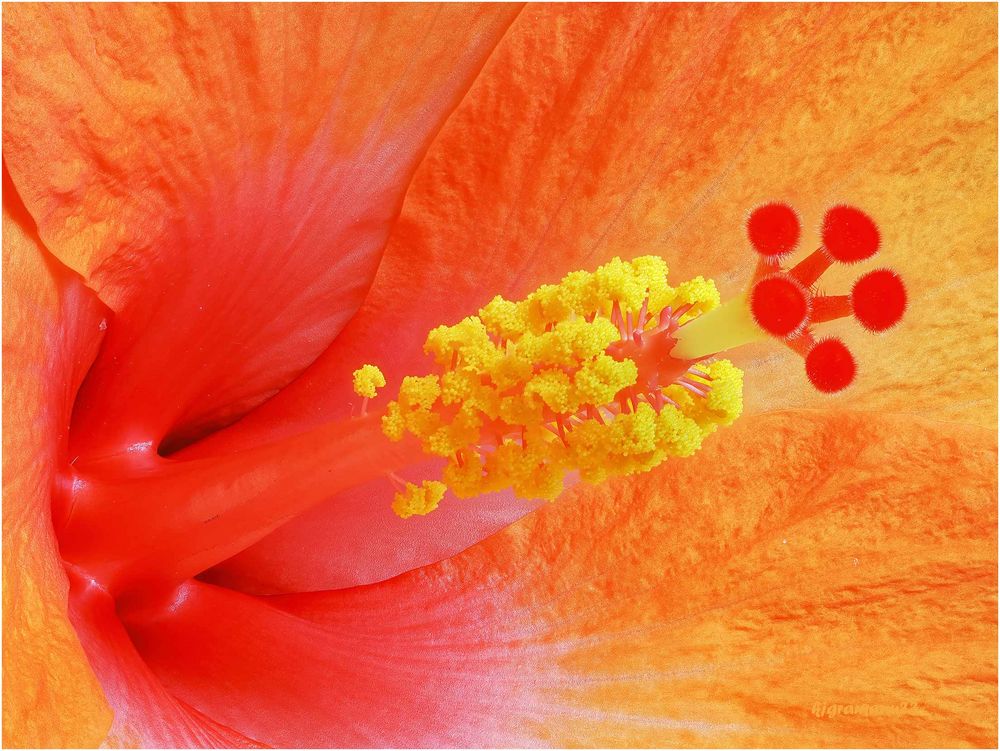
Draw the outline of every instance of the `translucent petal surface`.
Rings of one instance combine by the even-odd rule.
[[[78,404],[73,438],[81,454],[99,456],[145,441],[171,449],[231,420],[279,389],[320,353],[350,318],[366,293],[415,165],[517,9],[461,6],[408,8],[288,5],[256,8],[229,6],[22,6],[5,13],[4,156],[47,245],[65,263],[81,273],[115,312],[104,348]]]

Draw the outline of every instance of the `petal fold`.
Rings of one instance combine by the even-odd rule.
[[[268,601],[193,580],[179,589],[169,602],[124,613],[129,632],[143,658],[170,692],[204,713],[276,747],[440,747],[525,746],[528,739],[503,731],[506,715],[501,698],[486,669],[491,665],[509,675],[501,649],[487,663],[479,644],[462,644],[450,639],[466,635],[435,614],[426,613],[415,622],[430,625],[440,639],[435,644],[424,629],[405,632],[416,612],[410,602],[402,604],[403,619],[392,602],[383,601],[384,611],[362,613],[346,603],[339,626],[328,627],[274,608]],[[387,618],[397,624],[396,637],[385,638]]]
[[[66,462],[66,431],[74,396],[100,341],[104,311],[91,292],[46,253],[4,170],[3,198],[3,746],[8,747],[83,747],[100,745],[111,722],[111,712],[67,616],[68,582],[60,559],[52,519],[52,502],[58,480],[56,467]]]
[[[261,744],[187,705],[169,693],[137,652],[118,616],[114,600],[86,576],[71,570],[71,617],[96,674],[104,687],[108,701],[114,710],[114,720],[104,745],[115,748],[260,748]]]
[[[294,519],[249,548],[203,574],[201,579],[252,594],[270,594],[319,591],[366,584],[386,580],[414,568],[417,562],[433,562],[447,558],[499,531],[542,505],[545,501],[517,499],[512,492],[493,493],[473,499],[459,499],[448,493],[433,514],[400,519],[390,508],[396,489],[384,478],[340,494]],[[441,462],[432,460],[415,465],[399,475],[403,480],[416,483],[440,475]]]
[[[46,243],[58,257],[81,274],[115,312],[105,347],[81,395],[74,432],[81,453],[98,456],[149,442],[169,451],[238,416],[282,387],[326,347],[362,302],[413,171],[428,144],[465,91],[518,8],[487,6],[100,6],[27,5],[4,14],[4,156]]]

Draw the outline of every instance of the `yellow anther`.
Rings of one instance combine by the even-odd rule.
[[[404,437],[406,430],[405,422],[400,405],[396,402],[392,402],[387,405],[387,410],[381,421],[383,433],[391,440],[396,441],[400,441]]]
[[[526,298],[528,326],[534,331],[542,331],[548,326],[563,321],[573,312],[571,296],[560,286],[554,285],[542,285],[540,288]]]
[[[425,353],[432,355],[439,366],[452,367],[453,362],[479,367],[481,363],[490,366],[502,355],[492,343],[485,325],[478,317],[470,316],[454,326],[438,326],[428,334],[424,347]]]
[[[664,447],[668,454],[680,457],[687,457],[693,455],[700,447],[705,433],[695,420],[687,416],[679,409],[668,405],[659,414],[657,420],[657,428],[658,440]]]
[[[601,308],[605,301],[600,298],[598,289],[592,273],[583,270],[571,272],[564,277],[559,286],[564,292],[566,300],[571,307],[573,313],[579,317],[586,317]]]
[[[407,431],[420,439],[426,448],[431,437],[442,427],[442,417],[439,413],[421,409],[416,409],[403,414],[404,425]]]
[[[481,386],[479,376],[473,371],[466,369],[455,371],[448,371],[443,374],[440,379],[441,392],[440,397],[443,404],[448,405],[462,403],[471,397]]]
[[[706,410],[716,421],[718,425],[726,426],[732,423],[741,414],[743,406],[742,392],[743,382],[743,372],[727,360],[720,360],[708,365],[705,370],[711,378],[711,387],[704,403]]]
[[[592,483],[602,482],[609,476],[608,469],[609,462],[606,427],[598,422],[590,419],[577,427],[569,434],[568,439],[575,462],[583,480]]]
[[[399,441],[407,431],[426,442],[442,425],[442,415],[432,409],[438,401],[441,391],[439,378],[435,374],[421,377],[408,376],[403,379],[400,388],[398,401],[389,403],[382,421],[383,433],[392,440]]]
[[[521,482],[527,475],[530,469],[527,463],[527,455],[520,444],[513,441],[505,441],[486,457],[485,470],[488,476],[498,478],[502,477],[508,480],[511,485],[516,481]]]
[[[524,305],[506,300],[498,295],[488,304],[479,311],[479,316],[488,331],[503,340],[513,339],[521,336],[527,330],[527,317]]]
[[[500,392],[504,392],[515,387],[529,379],[534,370],[534,364],[526,354],[527,348],[521,349],[516,341],[507,348],[506,356],[497,363],[489,375],[492,382]]]
[[[427,437],[426,446],[430,453],[441,456],[447,457],[464,448],[478,441],[482,425],[481,412],[471,405],[464,405],[455,416],[451,422],[439,428]]]
[[[548,408],[557,413],[568,413],[576,411],[578,404],[572,393],[572,383],[569,376],[563,370],[549,369],[542,371],[533,377],[524,387],[524,394],[527,396],[538,395]]]
[[[685,321],[707,312],[719,306],[720,302],[720,296],[715,284],[712,280],[707,280],[702,277],[698,276],[681,284],[676,290],[671,305],[675,310],[686,304],[692,304],[692,309],[680,320]]]
[[[618,302],[623,313],[628,312],[637,313],[645,300],[647,291],[630,263],[623,262],[620,258],[615,257],[608,263],[598,269],[594,275],[600,295],[611,303]]]
[[[642,256],[633,260],[632,265],[639,281],[648,291],[648,311],[658,313],[673,299],[675,292],[667,283],[668,266],[663,259],[657,256]]]
[[[564,489],[564,477],[567,466],[556,454],[560,453],[556,450],[551,452],[528,451],[517,476],[510,478],[510,485],[517,495],[524,498],[537,498],[551,500],[555,499]]]
[[[731,423],[742,408],[742,373],[726,361],[699,364],[670,357],[679,325],[718,306],[720,298],[713,282],[698,277],[672,289],[666,280],[666,263],[649,255],[628,263],[617,258],[592,272],[571,272],[559,284],[545,285],[519,303],[496,297],[475,315],[452,326],[440,326],[429,332],[424,348],[437,365],[435,375],[403,378],[397,401],[390,403],[383,418],[383,432],[394,441],[409,433],[419,439],[426,454],[448,458],[439,484],[463,499],[509,488],[522,497],[553,499],[562,491],[565,476],[574,469],[588,483],[649,470],[671,456],[690,456],[716,427]],[[400,509],[433,508],[428,491],[411,486],[396,499]]]
[[[625,457],[631,457],[649,454],[655,451],[657,447],[656,438],[656,412],[649,404],[640,403],[632,414],[619,414],[610,427],[610,440],[608,448],[616,454]]]
[[[386,381],[384,375],[378,367],[370,364],[366,364],[353,372],[353,387],[356,394],[369,399],[375,397],[378,389],[386,385]]]
[[[500,401],[499,414],[500,419],[511,426],[534,426],[542,421],[543,413],[543,402],[532,395],[524,393],[502,397]]]
[[[620,391],[636,383],[638,372],[636,364],[630,360],[619,361],[604,353],[585,363],[574,375],[574,382],[580,402],[596,406],[611,403]]]
[[[664,395],[671,401],[682,414],[687,415],[692,414],[696,409],[696,398],[686,389],[678,385],[671,385],[663,390]]]
[[[431,408],[441,393],[440,383],[438,377],[434,375],[429,375],[424,377],[408,376],[403,379],[399,393],[399,402],[403,407],[416,408],[427,410]]]
[[[521,359],[540,366],[549,365],[565,367],[576,367],[581,363],[601,353],[620,336],[618,329],[608,320],[603,318],[589,323],[582,319],[567,320],[554,325],[550,331],[538,335],[527,333],[518,340],[516,351]]]
[[[605,318],[601,318],[591,322],[587,322],[581,319],[575,319],[563,322],[555,326],[553,333],[565,340],[572,353],[574,364],[588,360],[603,353],[611,343],[619,339],[619,332],[615,325]]]
[[[442,479],[458,498],[471,498],[488,492],[486,477],[480,455],[473,451],[462,452],[461,459],[452,459],[444,469]]]
[[[405,519],[415,515],[425,515],[436,509],[443,498],[447,488],[445,484],[439,481],[424,481],[420,487],[411,483],[407,483],[403,492],[396,492],[392,506],[393,511],[400,517]]]

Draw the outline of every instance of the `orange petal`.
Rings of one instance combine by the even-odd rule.
[[[80,747],[100,745],[111,722],[111,713],[67,617],[67,580],[59,556],[50,513],[57,460],[64,463],[66,432],[73,397],[100,340],[101,307],[87,289],[44,253],[29,219],[7,179],[4,169],[3,242],[3,417],[3,746],[8,747]]]
[[[996,742],[997,443],[992,430],[863,413],[802,411],[753,417],[716,436],[707,451],[655,475],[580,496],[536,521],[527,533],[537,574],[518,599],[548,633],[542,641],[559,658],[560,674],[572,681],[551,702],[552,717],[540,730],[548,743],[744,746],[993,746]],[[483,555],[514,557],[521,534]],[[823,718],[832,705],[854,706],[853,714]]]
[[[629,6],[589,6],[571,9],[530,5],[498,46],[469,93],[435,141],[417,174],[365,305],[318,360],[302,376],[236,425],[191,448],[186,457],[235,450],[348,414],[352,403],[351,372],[362,363],[375,363],[385,372],[390,390],[406,375],[427,372],[422,346],[428,330],[474,313],[496,294],[522,294],[584,264],[596,265],[604,256],[588,255],[585,237],[593,223],[572,224],[580,234],[542,245],[523,241],[528,221],[537,238],[542,238],[559,189],[578,177],[592,194],[606,164],[591,157],[581,145],[604,145],[608,124],[589,110],[629,97],[642,98],[629,74],[655,64],[677,66],[673,53],[689,44],[692,28],[658,9]],[[382,569],[381,547],[392,544],[399,522],[383,523],[392,492],[333,500],[306,522],[300,522],[265,539],[226,566],[221,581],[246,585],[258,577],[271,583],[288,582],[291,568],[297,581],[309,580],[315,556],[304,541],[320,549],[339,549],[343,539],[323,532],[351,523],[360,535],[367,524],[374,544],[354,554],[363,569],[346,572],[357,583],[371,581],[371,573]],[[691,91],[722,36],[718,34],[684,54],[683,74],[669,77],[672,97]],[[466,548],[468,541],[415,534],[407,568],[425,565]],[[495,527],[468,516],[465,508],[445,504],[420,526],[469,522],[481,538]],[[490,513],[510,524],[526,512],[515,500]],[[714,9],[700,20],[703,30],[732,23]],[[352,512],[361,505],[369,509],[364,518]],[[680,99],[667,105],[678,111],[684,106]],[[622,139],[631,140],[632,129],[622,129]]]
[[[823,210],[837,201],[855,202],[877,217],[884,240],[879,262],[898,268],[913,299],[903,324],[884,337],[872,337],[848,321],[823,329],[845,335],[861,361],[858,385],[838,397],[821,396],[809,386],[798,358],[772,346],[735,353],[748,370],[747,407],[750,412],[784,406],[842,406],[937,414],[949,419],[994,425],[997,413],[991,373],[996,373],[996,8],[991,6],[705,6],[590,6],[576,9],[539,5],[525,8],[433,145],[417,173],[366,306],[324,358],[327,364],[309,385],[337,384],[359,351],[381,365],[409,351],[397,334],[417,339],[428,322],[451,322],[474,311],[496,293],[522,294],[577,267],[593,266],[613,255],[662,254],[678,281],[699,274],[715,277],[726,297],[740,291],[755,263],[742,226],[747,209],[771,198],[791,201],[805,221],[804,250],[816,248]],[[831,292],[847,292],[858,268],[823,277]],[[377,329],[398,333],[380,344],[364,343]]]
[[[479,658],[464,654],[463,666],[482,665],[509,694],[497,703],[514,708],[506,732],[554,746],[995,746],[996,738],[997,445],[995,431],[899,417],[804,411],[753,417],[714,437],[696,458],[675,461],[651,474],[573,493],[453,559],[372,588],[310,598],[307,594],[275,600],[290,611],[332,627],[350,609],[381,608],[392,617],[366,634],[415,659],[444,632],[448,643],[480,646]],[[815,716],[816,706],[854,706],[853,715]]]
[[[845,321],[828,330],[845,333],[861,364],[859,383],[840,396],[820,395],[810,387],[799,358],[773,345],[734,352],[736,363],[746,367],[746,413],[786,406],[852,406],[939,415],[984,425],[996,422],[996,191],[995,8],[984,6],[748,6],[592,5],[571,8],[537,5],[524,9],[428,152],[407,194],[407,200],[366,303],[336,341],[304,375],[240,423],[197,449],[205,454],[255,444],[276,433],[302,430],[351,409],[351,370],[368,361],[380,365],[392,383],[425,367],[420,348],[428,329],[473,313],[495,294],[521,295],[578,267],[593,267],[613,255],[661,254],[677,281],[701,274],[716,278],[725,295],[738,293],[755,263],[742,226],[747,209],[772,197],[793,201],[807,220],[806,245],[816,242],[823,208],[836,201],[854,201],[876,214],[885,240],[882,261],[902,271],[913,301],[902,325],[883,337],[871,337]],[[274,539],[252,555],[278,571],[291,547]],[[325,526],[332,526],[341,505],[331,505]]]
[[[289,5],[280,7],[79,5],[59,7],[25,6],[4,14],[5,159],[48,248],[87,279],[116,313],[104,348],[79,401],[73,432],[82,453],[96,455],[166,438],[168,450],[232,419],[288,382],[328,344],[363,300],[415,165],[517,11],[517,7],[429,6],[418,8]]]
[[[655,473],[575,492],[451,559],[372,586],[258,599],[192,581],[162,608],[124,613],[139,651],[168,688],[190,705],[243,733],[268,743],[313,745],[634,747],[995,746],[996,738],[997,445],[994,431],[900,417],[878,417],[865,413],[801,411],[752,417],[711,438],[698,457],[671,462]]]

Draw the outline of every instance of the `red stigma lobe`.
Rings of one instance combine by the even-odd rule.
[[[785,273],[768,277],[756,283],[751,292],[750,303],[752,315],[759,326],[772,335],[780,337],[787,337],[799,332],[806,323],[810,312],[810,296],[808,290],[793,277]]]
[[[830,209],[825,215],[822,230],[823,245],[828,254],[835,260],[846,264],[855,263],[868,259],[877,253],[880,245],[880,234],[873,220],[861,210],[848,206],[837,206]]]
[[[750,215],[747,222],[747,232],[751,243],[756,251],[766,260],[776,263],[779,259],[795,250],[800,238],[800,222],[794,209],[784,203],[769,203],[756,208]]]
[[[810,381],[817,390],[826,393],[833,393],[843,390],[853,381],[856,373],[856,364],[854,358],[846,346],[839,339],[829,338],[818,342],[810,349],[805,359],[806,372]]]
[[[854,314],[863,327],[872,332],[882,332],[892,327],[900,321],[907,306],[907,297],[904,284],[898,274],[888,269],[880,269],[865,274],[856,281],[851,291],[851,302]]]

